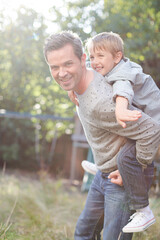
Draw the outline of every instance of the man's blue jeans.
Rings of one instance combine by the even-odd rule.
[[[124,147],[119,152],[117,159],[118,168],[122,176],[125,189],[117,185],[111,183],[107,178],[108,174],[103,174],[99,171],[95,177],[91,186],[86,203],[85,207],[79,219],[76,227],[75,236],[75,240],[91,240],[95,238],[93,238],[94,232],[98,232],[98,236],[101,229],[96,229],[98,221],[102,217],[104,212],[104,227],[103,240],[115,240],[119,239],[128,240],[132,239],[132,234],[120,233],[123,226],[127,224],[129,217],[131,213],[129,208],[134,210],[145,207],[149,204],[148,199],[148,192],[152,182],[154,174],[154,165],[152,164],[145,169],[140,165],[136,159],[136,155],[135,142],[128,140]],[[118,238],[119,234],[122,235]]]
[[[128,240],[132,239],[132,234],[124,233],[121,232],[122,228],[126,225],[131,214],[128,205],[125,192],[123,187],[117,185],[112,183],[108,177],[109,174],[98,171],[91,185],[86,202],[85,207],[78,220],[75,232],[75,240],[92,240],[96,226],[96,225],[104,212],[103,240]]]
[[[117,160],[118,168],[123,180],[123,184],[127,195],[129,207],[132,210],[139,210],[137,209],[143,208],[149,205],[149,200],[148,193],[153,180],[154,174],[154,165],[153,163],[147,166],[147,168],[143,168],[141,164],[136,160],[136,148],[135,141],[128,140],[128,141],[120,151],[118,155]]]

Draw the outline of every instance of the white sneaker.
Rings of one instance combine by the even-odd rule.
[[[130,217],[129,221],[130,221],[127,225],[123,227],[122,231],[126,233],[136,232],[140,232],[145,230],[150,226],[155,223],[155,219],[153,213],[152,213],[149,215],[148,215],[143,212],[139,212],[141,211],[135,213]]]
[[[94,175],[96,174],[97,170],[97,168],[95,164],[86,160],[83,160],[81,164],[83,168],[85,171]]]

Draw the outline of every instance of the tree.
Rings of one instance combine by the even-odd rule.
[[[74,113],[73,109],[74,105],[69,100],[67,94],[63,91],[51,80],[49,70],[43,55],[43,47],[44,41],[47,35],[44,17],[41,16],[33,10],[22,7],[17,11],[17,18],[15,22],[8,18],[7,22],[2,20],[6,17],[1,13],[0,20],[0,53],[1,57],[0,68],[0,97],[1,109],[14,112],[28,112],[34,114],[45,114],[58,115],[62,117],[73,117]],[[35,162],[35,151],[34,147],[35,139],[35,125],[37,121],[36,119],[29,120],[1,119],[0,124],[1,140],[0,147],[1,159],[4,161],[8,161],[12,160],[18,162],[22,162],[22,158],[26,163],[29,161]],[[55,127],[58,123],[51,120],[49,120],[44,123],[38,121],[40,129],[40,144],[47,146],[52,140]],[[63,133],[68,127],[72,132],[73,126],[70,122],[64,122],[58,125],[59,134]],[[44,161],[47,157],[48,149],[46,146],[43,151],[44,155]]]
[[[111,31],[119,33],[123,39],[125,43],[125,50],[127,57],[131,58],[131,60],[135,61],[143,66],[145,72],[151,74],[160,87],[160,81],[159,77],[160,73],[160,50],[159,52],[160,44],[160,4],[159,0],[152,1],[152,0],[144,1],[146,0],[135,0],[131,1],[125,0],[108,0],[100,1],[96,0],[92,1],[88,0],[78,0],[72,2],[68,1],[64,1],[60,9],[58,9],[55,5],[52,9],[53,14],[54,18],[53,22],[56,22],[59,27],[59,30],[64,30],[68,29],[78,33],[83,41],[89,37],[101,32],[106,31]]]
[[[104,12],[109,13],[106,18],[107,22],[107,27],[111,30],[119,33],[125,41],[125,45],[126,53],[132,60],[140,63],[143,67],[145,72],[153,76],[156,82],[160,85],[159,72],[160,74],[160,53],[158,49],[160,48],[160,2],[157,0],[154,1],[150,0],[147,1],[143,0],[135,0],[131,1],[123,0],[115,0],[111,1],[107,0],[105,2]]]

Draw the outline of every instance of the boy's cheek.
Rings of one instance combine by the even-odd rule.
[[[92,64],[90,64],[93,69],[95,70],[94,64],[90,63]]]

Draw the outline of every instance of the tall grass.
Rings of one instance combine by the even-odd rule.
[[[160,240],[160,198],[159,198],[155,196],[151,198],[150,199],[150,206],[154,214],[156,219],[156,223],[146,230],[146,231],[139,233],[134,234],[133,239],[134,240]]]
[[[53,180],[46,175],[40,174],[38,176],[27,176],[17,175],[14,171],[14,174],[0,174],[0,239],[3,240],[74,240],[73,236],[76,222],[84,205],[86,198],[86,194],[82,194],[78,188],[68,185],[66,181],[62,180]],[[160,240],[160,199],[155,197],[151,199],[151,207],[156,217],[156,223],[143,233],[136,233],[133,238],[133,240]]]
[[[9,240],[73,240],[73,235],[76,222],[86,198],[85,194],[81,194],[77,188],[67,186],[64,181],[58,180],[56,181],[45,176],[37,179],[30,177],[17,177],[14,175],[0,175],[0,223],[1,221],[0,230],[0,239]]]

